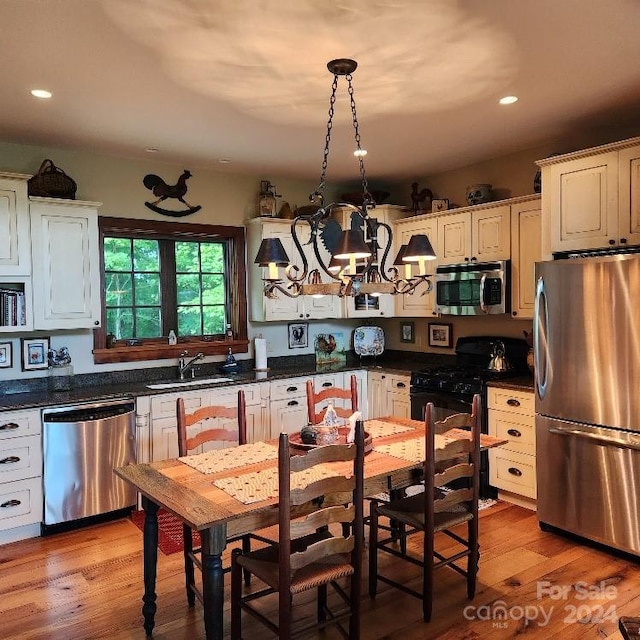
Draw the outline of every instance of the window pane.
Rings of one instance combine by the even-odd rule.
[[[201,268],[203,272],[216,273],[222,273],[224,270],[224,246],[220,243],[201,243]]]
[[[152,240],[144,240],[138,239],[133,241],[134,261],[134,271],[146,271],[159,272],[159,245],[158,241]]]
[[[175,245],[176,267],[176,272],[200,272],[199,251],[199,243],[195,242],[176,242]]]
[[[181,336],[185,336],[202,335],[202,326],[201,307],[197,306],[186,307],[182,306],[177,309],[178,315],[178,334]]]
[[[135,309],[136,331],[135,337],[142,338],[147,338],[158,337],[162,335],[160,316],[160,309],[151,307],[139,307]]]
[[[225,304],[225,298],[224,277],[221,275],[202,275],[202,286],[203,290],[202,295],[203,304]]]
[[[129,306],[133,303],[132,290],[132,282],[130,273],[105,273],[105,298],[107,307],[122,306]]]
[[[145,305],[151,306],[160,304],[160,279],[159,274],[141,273],[134,274],[135,288],[135,302],[136,306]]]
[[[132,264],[131,253],[131,241],[126,238],[104,238],[104,259],[106,271],[131,271]]]
[[[133,316],[131,308],[119,308],[117,309],[109,309],[106,311],[107,327],[107,333],[111,333],[118,339],[127,339],[133,337]]]
[[[205,335],[212,334],[223,334],[226,328],[225,321],[225,311],[223,306],[205,306],[203,309],[203,332]]]
[[[201,302],[200,279],[199,275],[176,275],[177,293],[177,301],[179,305],[199,305]]]

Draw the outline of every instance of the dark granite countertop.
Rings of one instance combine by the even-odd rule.
[[[139,369],[98,374],[82,374],[74,376],[72,387],[69,391],[52,391],[47,378],[0,382],[0,410],[11,410],[55,406],[63,406],[108,399],[133,398],[140,396],[163,394],[176,392],[180,388],[160,389],[148,389],[147,384],[176,381],[176,366],[150,369]],[[229,382],[215,384],[216,387],[267,381],[291,377],[325,373],[346,372],[359,369],[376,370],[407,375],[416,370],[444,362],[452,356],[414,352],[390,351],[377,358],[359,358],[351,353],[343,366],[317,366],[313,355],[294,357],[269,358],[270,369],[266,372],[253,371],[253,361],[238,361],[238,372],[224,373],[219,370],[222,363],[207,363],[199,368],[198,377],[203,379],[218,376],[232,378]],[[190,390],[202,388],[198,385],[190,385],[184,388]]]
[[[533,392],[534,390],[534,383],[533,376],[524,375],[523,376],[502,380],[494,380],[489,382],[488,385],[494,387]]]

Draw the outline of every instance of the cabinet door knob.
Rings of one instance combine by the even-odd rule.
[[[508,472],[512,475],[516,476],[517,477],[521,477],[522,475],[522,471],[514,467],[510,467],[509,469],[508,467]]]
[[[100,324],[100,321],[96,320],[95,322],[94,320],[94,325],[97,326],[101,325]]]
[[[507,434],[513,437],[521,437],[522,435],[520,431],[516,429],[509,429],[507,432]]]
[[[627,239],[625,238],[620,238],[620,244],[625,244],[627,243]]]
[[[516,399],[512,398],[509,398],[506,403],[510,406],[517,407],[521,406],[520,405],[520,402]]]
[[[610,245],[615,245],[615,241],[614,239],[610,239],[609,242]]]
[[[517,316],[517,312],[515,311],[513,311],[512,314],[512,316],[515,316],[513,317]]]

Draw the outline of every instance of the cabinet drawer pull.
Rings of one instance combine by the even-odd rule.
[[[291,386],[286,389],[287,392],[294,392],[298,390],[299,389],[295,386]]]
[[[507,404],[510,406],[517,407],[519,407],[521,402],[514,398],[511,398],[507,400]]]
[[[288,406],[296,406],[300,403],[296,400],[292,400],[287,403]]]
[[[334,385],[330,382],[324,382],[322,385],[322,387],[331,387]]]
[[[0,425],[0,431],[10,430],[14,430],[19,428],[19,424],[18,424],[14,422],[9,422],[11,423],[7,423]]]
[[[15,507],[20,505],[22,501],[15,499],[11,499],[0,504],[0,508]]]
[[[513,437],[520,437],[523,435],[522,434],[519,430],[515,429],[509,429],[507,432],[507,434]]]
[[[405,388],[406,386],[407,385],[403,382],[398,382],[396,385],[397,388]]]
[[[7,464],[20,462],[20,458],[16,456],[8,456],[8,457],[1,459],[0,460],[0,464]]]
[[[513,475],[517,477],[523,476],[522,475],[522,471],[517,468],[513,467],[509,467],[511,468],[508,468],[508,472]]]

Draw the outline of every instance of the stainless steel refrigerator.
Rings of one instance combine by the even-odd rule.
[[[640,556],[640,254],[558,260],[536,264],[536,307],[534,325],[538,507],[540,526],[549,525]]]

